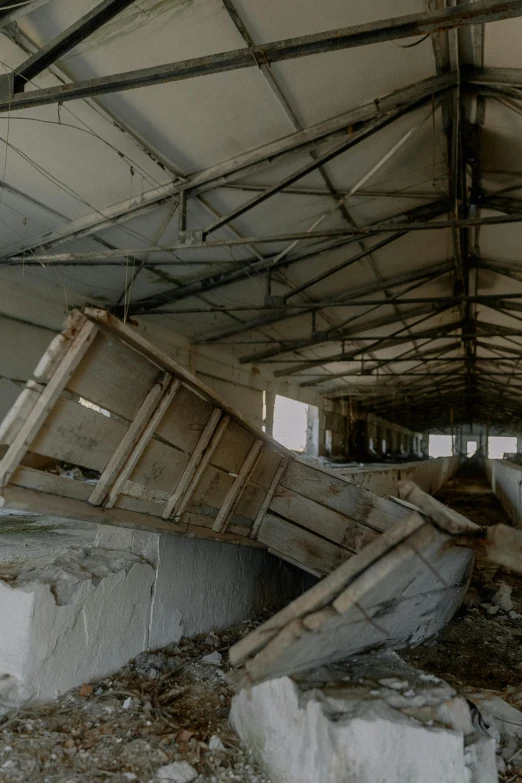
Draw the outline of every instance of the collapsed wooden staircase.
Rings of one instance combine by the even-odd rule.
[[[53,341],[0,428],[0,493],[5,507],[71,518],[263,547],[319,577],[329,573],[407,515],[409,510],[390,499],[381,498],[339,476],[305,463],[246,420],[201,381],[145,339],[134,329],[100,308],[72,312],[62,332]]]

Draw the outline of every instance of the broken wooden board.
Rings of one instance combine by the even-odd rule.
[[[460,545],[459,534],[467,534],[478,527],[467,520],[459,524],[454,517],[451,522],[455,532],[449,533],[417,511],[408,508],[409,517],[389,529],[325,578],[231,648],[230,659],[232,666],[242,666],[237,679],[240,685],[251,684],[335,662],[353,655],[381,648],[399,649],[406,646],[414,646],[436,633],[449,621],[465,596],[474,558],[472,550]],[[440,508],[432,507],[442,517]]]
[[[95,519],[108,524],[127,524],[146,529],[265,547],[278,556],[318,576],[325,576],[406,517],[410,511],[389,499],[382,498],[329,471],[306,464],[252,424],[200,380],[147,340],[134,328],[102,310],[88,308],[83,312],[73,311],[62,333],[55,337],[0,427],[0,493],[7,507],[53,514],[74,519]],[[75,466],[74,477],[67,470]]]
[[[460,544],[481,552],[488,560],[506,570],[522,575],[522,531],[513,527],[501,523],[483,528],[479,528],[462,515],[450,508],[444,505],[428,494],[424,492],[411,481],[401,481],[399,485],[399,495],[403,503],[406,498],[409,504],[414,503],[416,508],[430,517],[434,524],[455,536],[455,540]]]

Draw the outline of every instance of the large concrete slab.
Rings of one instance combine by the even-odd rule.
[[[91,523],[70,520],[56,517],[10,510],[6,511],[0,508],[0,563],[20,559],[48,554],[70,547],[93,545],[98,526]]]
[[[475,731],[468,703],[443,681],[414,669],[406,664],[392,651],[356,657],[344,663],[312,670],[297,677],[284,677],[242,690],[234,697],[231,714],[232,725],[274,783],[421,783],[496,783],[495,738]]]
[[[96,548],[66,549],[56,556],[44,556],[2,565],[0,571],[0,671],[4,676],[3,685],[14,703],[39,702],[50,700],[81,682],[110,674],[144,649],[147,645],[150,608],[150,596],[155,576],[153,567],[142,559],[127,552],[110,552]]]
[[[294,598],[315,580],[307,574],[260,549],[101,526],[94,546],[51,550],[34,558],[14,559],[0,566],[0,701],[12,705],[47,701],[83,682],[111,674],[139,653],[175,642],[181,638],[220,629],[250,617],[263,608],[278,607]]]
[[[112,549],[124,549],[147,560],[155,567],[155,578],[152,596],[148,648],[154,649],[178,640],[182,636],[190,636],[226,627],[251,616],[262,609],[284,605],[311,586],[316,580],[306,573],[259,548],[248,548],[239,546],[104,526],[100,526],[96,542],[97,546]]]

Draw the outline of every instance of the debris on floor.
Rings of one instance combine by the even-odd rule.
[[[444,679],[462,695],[479,706],[480,713],[486,721],[494,718],[500,725],[502,762],[499,766],[500,780],[515,783],[522,781],[522,713],[517,712],[522,709],[522,659],[520,654],[522,639],[522,578],[499,569],[484,558],[478,557],[470,586],[462,607],[452,621],[434,638],[413,649],[405,649],[400,652],[401,657],[414,666]],[[472,466],[467,466],[443,486],[436,497],[481,526],[507,522],[505,512],[482,475],[475,472]],[[511,709],[516,710],[512,715],[505,715]]]
[[[273,615],[269,612],[229,629],[182,641],[159,650],[142,653],[112,676],[86,683],[49,704],[9,711],[0,718],[0,783],[125,783],[130,780],[139,783],[268,783],[268,778],[249,754],[228,721],[234,690],[228,664],[228,650]],[[279,741],[287,758],[298,758],[291,737],[291,722],[282,707],[289,692],[298,693],[315,715],[344,705],[343,719],[348,717],[344,696],[350,690],[359,722],[375,730],[374,745],[386,736],[390,743],[382,749],[392,758],[404,758],[402,739],[410,732],[427,740],[419,757],[433,759],[433,779],[449,783],[456,769],[466,783],[489,783],[493,774],[506,783],[522,783],[522,698],[520,644],[522,637],[522,578],[505,572],[479,557],[468,593],[458,614],[434,637],[415,648],[403,648],[399,655],[382,653],[379,676],[361,668],[370,655],[359,655],[345,662],[255,686],[274,691],[271,698],[279,704]],[[476,484],[469,493],[458,479],[448,483],[441,498],[479,524],[505,522],[505,516],[485,485]],[[244,711],[256,706],[248,701],[255,689],[240,693],[242,708],[235,710],[234,723],[250,747],[255,744],[240,725]],[[273,783],[290,783],[292,776],[280,777],[263,758],[262,762]],[[364,755],[364,748],[356,737],[359,727],[352,722],[353,741]],[[437,747],[450,772],[437,769]],[[256,713],[258,728],[266,723],[265,713],[259,708]],[[324,766],[319,778],[296,777],[300,783],[325,779]],[[413,780],[431,781],[424,767]],[[310,754],[313,743],[311,738],[301,750]],[[394,780],[386,760],[387,783]],[[369,781],[377,780],[370,764]],[[315,699],[322,687],[323,698]]]
[[[156,783],[161,780],[177,783],[269,783],[243,746],[228,722],[233,687],[227,680],[229,647],[267,617],[267,613],[262,616],[225,630],[193,639],[182,639],[177,644],[152,653],[143,653],[113,676],[76,688],[51,704],[12,711],[0,718],[0,783],[119,783]],[[203,660],[212,657],[210,665]]]

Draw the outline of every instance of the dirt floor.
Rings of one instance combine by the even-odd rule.
[[[451,622],[435,637],[414,649],[400,651],[401,657],[412,665],[445,680],[464,696],[480,691],[492,691],[517,709],[522,710],[522,578],[502,571],[484,559],[477,559],[470,587],[463,605]],[[511,524],[483,474],[470,461],[442,487],[437,496],[439,500],[483,527],[500,523]],[[499,775],[499,780],[508,783],[522,783],[522,755],[518,755]]]
[[[477,560],[470,589],[463,606],[452,621],[436,637],[413,650],[401,651],[401,656],[414,665],[438,675],[457,688],[468,687],[474,689],[488,688],[502,691],[510,687],[522,688],[522,613],[522,578],[501,571],[487,561]],[[456,476],[448,481],[437,495],[439,500],[480,525],[511,524],[497,498],[493,495],[485,477],[467,462]],[[511,588],[512,609],[508,612],[496,608],[492,602],[502,583]]]
[[[160,780],[186,780],[171,777],[167,767],[180,761],[190,765],[187,779],[200,783],[269,783],[230,728],[227,720],[234,689],[227,679],[227,648],[268,617],[269,613],[219,633],[180,642],[156,653],[144,653],[112,677],[88,684],[65,695],[56,704],[9,713],[0,719],[0,783],[127,783],[156,783]],[[400,655],[414,666],[444,679],[464,695],[477,690],[493,690],[518,709],[522,709],[522,579],[501,572],[484,562],[478,562],[464,606],[442,632],[416,649],[400,651]],[[438,498],[482,526],[509,521],[481,475],[469,464],[442,488]],[[500,781],[522,783],[522,755],[500,773]]]

